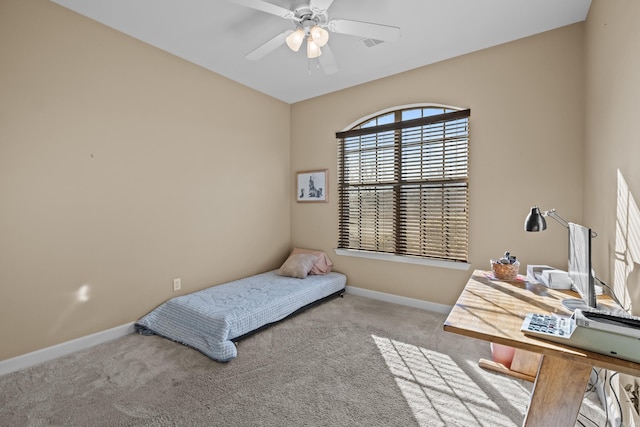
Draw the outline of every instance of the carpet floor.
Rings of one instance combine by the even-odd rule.
[[[0,426],[435,426],[466,426],[509,427],[522,425],[532,384],[483,370],[476,365],[479,358],[490,358],[489,343],[443,332],[444,315],[348,294],[306,311],[244,340],[238,344],[238,357],[227,363],[214,362],[197,351],[157,336],[130,335],[48,362],[0,377]],[[580,418],[577,425],[605,425],[591,419],[599,416],[596,399],[586,398]]]

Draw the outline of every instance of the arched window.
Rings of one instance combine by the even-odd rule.
[[[338,142],[339,249],[351,249],[463,262],[468,260],[468,185],[469,109],[425,105],[396,109],[367,119],[349,130],[336,133]]]

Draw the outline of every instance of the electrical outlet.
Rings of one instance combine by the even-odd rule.
[[[175,278],[177,279],[173,279],[173,291],[179,291],[181,288],[181,279],[179,278]]]

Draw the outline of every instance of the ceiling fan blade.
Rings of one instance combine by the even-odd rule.
[[[322,55],[317,58],[321,67],[325,74],[333,74],[338,71],[337,64],[329,45],[325,45],[322,49]]]
[[[250,60],[258,60],[270,53],[285,43],[286,37],[294,31],[288,30],[284,32],[277,35],[271,39],[247,54],[245,57]]]
[[[309,6],[311,10],[317,13],[320,12],[325,12],[330,7],[333,2],[333,0],[312,0],[309,2]]]
[[[386,41],[397,41],[400,37],[400,28],[397,27],[371,23],[339,19],[335,19],[330,21],[329,21],[327,26],[330,31],[337,33],[345,34]]]
[[[231,2],[250,8],[274,15],[279,16],[283,18],[290,19],[294,18],[294,13],[292,11],[265,1],[259,0],[230,0]]]

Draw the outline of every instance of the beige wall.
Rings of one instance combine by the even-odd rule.
[[[597,276],[613,287],[623,306],[636,315],[640,315],[640,210],[638,206],[640,198],[640,140],[637,129],[640,93],[640,82],[638,71],[640,67],[640,2],[629,0],[612,1],[604,0],[593,0],[585,27],[586,93],[585,130],[585,175],[584,222],[599,234],[593,241],[592,259]],[[611,380],[605,390],[610,402],[620,402],[624,426],[639,426],[640,422],[624,389],[624,384],[638,384],[638,379],[621,374],[616,376],[609,372]],[[618,414],[617,405],[612,405],[612,414]]]
[[[640,314],[640,212],[638,205],[640,198],[640,138],[638,132],[640,89],[640,25],[640,2],[629,0],[613,1],[593,0],[585,29],[586,51],[586,123],[585,166],[586,172],[584,214],[585,222],[600,234],[593,242],[593,261],[597,276],[616,288],[616,292],[626,305],[633,303],[633,314]]]
[[[332,253],[337,243],[336,154],[335,133],[363,117],[389,107],[428,102],[470,108],[470,262],[473,268],[487,268],[490,260],[508,250],[521,259],[523,273],[527,264],[546,264],[566,268],[567,243],[565,230],[554,222],[546,233],[527,233],[523,231],[524,219],[532,203],[544,209],[554,208],[577,223],[582,219],[583,166],[582,162],[584,113],[583,23],[567,27],[513,42],[293,105],[291,113],[292,177],[297,170],[328,168],[330,172],[330,202],[326,204],[299,204],[292,200],[292,236],[294,245],[319,248],[330,252],[336,269],[347,274],[350,285],[449,305],[454,303],[471,272],[340,256]]]
[[[1,0],[0,7],[0,242],[0,360],[136,320],[161,302],[177,294],[172,292],[172,279],[180,276],[184,293],[279,266],[290,247],[290,167],[289,106],[110,29],[45,0]],[[86,284],[87,294],[77,293]]]
[[[471,108],[470,261],[473,268],[486,268],[490,259],[509,249],[525,264],[550,264],[562,268],[566,262],[566,234],[557,223],[550,224],[548,232],[535,234],[522,232],[523,219],[532,204],[555,209],[574,222],[586,221],[601,234],[595,247],[608,253],[595,264],[611,275],[617,213],[612,206],[620,168],[631,195],[638,193],[637,140],[633,140],[633,95],[638,93],[638,82],[631,77],[631,69],[638,69],[638,31],[629,17],[638,15],[638,6],[627,1],[621,6],[595,0],[587,24],[577,24],[289,106],[151,47],[44,0],[0,2],[0,140],[0,340],[0,360],[135,320],[171,295],[171,279],[181,276],[184,293],[278,266],[291,245],[320,248],[328,252],[339,270],[349,275],[349,285],[452,305],[471,272],[338,256],[332,253],[337,241],[336,146],[334,134],[360,118],[389,107],[428,102]],[[324,168],[330,169],[329,204],[297,204],[292,196],[295,171]],[[78,292],[86,284],[88,301],[80,302]],[[583,200],[583,183],[590,187]],[[248,117],[256,126],[243,126]]]

